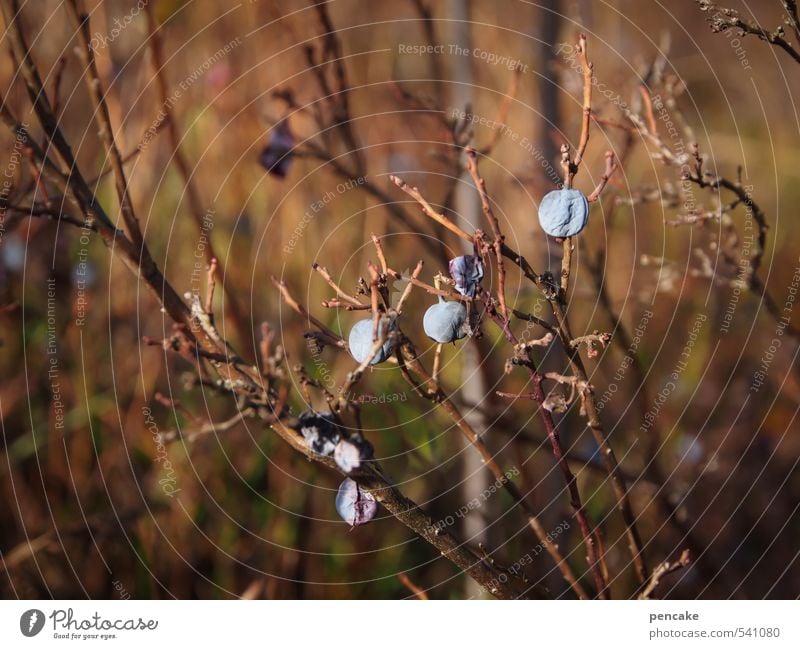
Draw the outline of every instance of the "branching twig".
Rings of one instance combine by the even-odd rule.
[[[649,580],[638,596],[639,600],[647,600],[660,583],[662,578],[691,564],[691,556],[689,550],[684,550],[676,562],[665,561],[655,567]]]
[[[751,35],[782,49],[800,64],[800,51],[785,39],[785,31],[782,25],[770,31],[758,23],[741,18],[737,10],[719,6],[715,3],[708,0],[695,0],[699,6],[701,11],[712,13],[711,17],[707,19],[713,32],[720,33],[730,29],[738,30],[740,36]],[[800,33],[797,20],[797,4],[792,0],[784,1],[784,6],[789,12],[791,24],[796,38],[800,39]]]
[[[316,327],[329,338],[334,341],[336,346],[347,349],[347,342],[341,337],[316,318],[301,304],[293,298],[286,284],[283,280],[279,280],[273,276],[272,281],[279,290],[284,301],[290,308],[305,318],[310,323]]]
[[[607,151],[605,155],[606,163],[605,169],[598,184],[595,189],[587,198],[588,202],[596,202],[599,198],[608,181],[617,168],[617,164],[613,151]]]
[[[472,242],[473,238],[446,216],[440,213],[431,206],[416,187],[411,187],[397,176],[391,175],[390,180],[399,188],[420,204],[424,214],[466,241]]]
[[[337,295],[358,309],[366,308],[370,308],[354,296],[349,294],[339,287],[325,267],[315,262],[312,265],[312,269],[322,276],[331,288],[333,288]]]
[[[401,367],[404,376],[418,394],[438,404],[449,416],[465,438],[480,454],[483,462],[500,484],[512,497],[515,503],[525,514],[532,529],[548,551],[567,582],[568,582],[580,599],[587,599],[587,594],[554,544],[548,540],[536,513],[520,491],[498,464],[480,436],[463,417],[448,395],[442,389],[434,378],[425,371],[411,342],[406,338],[400,349]],[[419,388],[424,385],[433,386],[433,390],[424,391]],[[578,517],[579,523],[585,518],[581,509]],[[417,376],[416,381],[409,371],[413,371]]]

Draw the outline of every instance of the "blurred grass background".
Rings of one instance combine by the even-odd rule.
[[[435,597],[462,598],[468,586],[453,566],[388,516],[350,532],[332,506],[338,479],[298,456],[257,422],[167,448],[177,496],[167,497],[158,481],[168,477],[142,411],[149,406],[160,431],[198,426],[192,417],[219,422],[236,412],[230,398],[184,386],[188,363],[140,340],[169,336],[172,327],[140,282],[93,237],[87,249],[93,273],[86,325],[75,327],[77,261],[83,247],[76,229],[28,218],[3,236],[0,252],[0,303],[20,306],[0,315],[0,398],[2,429],[0,540],[3,597],[116,597],[119,583],[133,597],[407,597],[396,573],[406,571]],[[742,293],[729,334],[718,333],[731,288],[691,276],[692,248],[710,241],[709,229],[676,229],[663,225],[670,212],[657,203],[619,207],[610,230],[596,207],[576,258],[575,291],[570,310],[575,332],[609,328],[581,257],[605,246],[609,251],[604,278],[614,306],[629,329],[638,323],[657,282],[654,269],[638,265],[642,253],[677,261],[676,289],[657,295],[640,349],[655,395],[672,371],[699,309],[709,315],[687,369],[657,418],[665,437],[659,461],[671,479],[670,494],[723,573],[711,581],[691,567],[672,596],[797,596],[799,536],[796,346],[785,338],[760,392],[739,411],[776,328],[752,295]],[[330,291],[309,269],[315,260],[352,288],[374,254],[368,234],[385,235],[390,264],[403,271],[424,257],[427,277],[443,267],[425,253],[415,233],[423,219],[400,225],[366,191],[335,189],[342,179],[315,159],[297,158],[284,181],[266,175],[257,162],[271,125],[286,112],[271,91],[290,87],[301,104],[315,100],[320,91],[302,53],[304,43],[320,47],[319,26],[305,2],[260,1],[234,4],[158,1],[169,90],[181,92],[173,109],[204,209],[213,211],[211,236],[226,279],[247,319],[238,333],[226,319],[225,296],[217,291],[218,323],[245,357],[256,359],[259,324],[266,320],[278,329],[290,361],[320,372],[302,338],[305,322],[281,306],[269,275],[285,277],[296,296],[336,331],[346,332],[356,316],[319,308]],[[552,51],[582,30],[588,32],[595,75],[626,102],[637,93],[637,70],[654,57],[665,32],[672,38],[667,64],[688,86],[680,103],[712,168],[733,178],[738,164],[771,223],[762,276],[781,305],[798,262],[797,74],[789,57],[749,37],[742,41],[754,74],[744,72],[725,35],[712,34],[694,3],[627,2],[469,3],[473,45],[527,64],[505,123],[543,151],[562,141],[543,118],[542,74],[558,95],[557,125],[573,142],[579,130],[580,80]],[[337,0],[329,4],[353,89],[350,100],[369,180],[400,201],[387,176],[395,172],[442,201],[445,148],[435,118],[404,110],[391,83],[450,104],[453,57],[400,55],[398,43],[424,44],[426,35],[413,2],[371,3]],[[391,405],[364,405],[364,427],[390,472],[436,519],[452,515],[465,503],[458,489],[464,450],[449,421],[411,393],[395,372],[378,369],[369,379],[369,395],[395,395]],[[168,140],[161,131],[127,166],[132,196],[153,255],[177,290],[189,292],[199,237]],[[66,56],[60,119],[87,177],[102,173],[107,165],[72,47],[70,25],[57,2],[48,0],[23,11],[34,54],[44,77]],[[528,149],[503,136],[481,167],[510,243],[541,269],[559,264],[536,222],[536,204],[552,183]],[[160,109],[142,12],[97,54],[122,152],[133,151]],[[530,403],[505,404],[489,398],[489,408],[505,415],[488,437],[508,468],[515,467],[552,528],[569,517],[568,504]],[[611,492],[598,472],[575,465],[589,512],[603,526],[611,571],[624,573],[611,590],[630,593],[632,576]],[[636,476],[642,465],[638,410],[628,406],[637,387],[628,371],[602,416],[626,471]],[[675,556],[684,543],[653,509],[654,486],[639,482],[631,489],[651,562]],[[537,544],[501,494],[492,499],[489,543],[511,564]],[[626,197],[644,187],[677,180],[639,145],[607,191]],[[493,118],[510,79],[509,69],[472,58],[474,113]],[[600,176],[605,149],[619,149],[621,132],[595,130],[578,186],[589,193]],[[136,4],[113,0],[90,3],[93,32],[108,35]],[[13,110],[39,132],[10,58],[2,57],[0,78]],[[49,315],[54,315],[64,427],[57,429],[47,349]],[[484,367],[493,390],[525,389],[520,376],[502,376],[507,350],[494,353]],[[624,355],[614,347],[590,364],[599,395],[612,380]],[[564,420],[565,442],[588,456],[594,449],[573,412]],[[508,291],[519,309],[533,311],[538,295],[512,272]],[[445,42],[452,2],[434,0],[430,5],[438,40]],[[305,213],[328,192],[335,196],[303,229],[291,254],[283,253]],[[319,362],[339,380],[353,361],[325,350]],[[454,389],[461,383],[459,355],[447,350],[444,383]],[[558,542],[582,571],[580,540],[574,528]],[[299,114],[290,121],[297,139],[319,138],[312,121]],[[757,17],[770,26],[780,21],[779,3],[756,3]],[[100,201],[116,215],[113,181],[109,175],[98,184]],[[192,74],[227,44],[231,50],[191,82]],[[549,9],[564,13],[552,33],[541,34]],[[597,94],[597,113],[619,120],[617,109]],[[185,409],[168,408],[153,399],[157,390],[180,402]],[[47,278],[56,281],[55,314],[48,314]],[[539,578],[553,568],[543,557],[527,569]],[[429,302],[420,292],[411,303],[418,322]],[[1,133],[4,165],[14,146],[9,134]],[[476,145],[488,143],[492,133],[476,125]],[[23,164],[14,172],[20,186],[31,176]],[[698,201],[713,209],[712,197],[697,190]],[[405,325],[419,342],[422,327]],[[487,327],[487,347],[498,341]]]

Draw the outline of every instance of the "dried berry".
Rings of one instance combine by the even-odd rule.
[[[578,190],[567,188],[550,192],[542,200],[539,206],[539,219],[542,229],[549,235],[562,238],[574,236],[581,232],[586,225],[588,220],[589,207],[587,199],[583,193]]]
[[[316,453],[327,456],[332,454],[341,438],[341,429],[330,412],[317,413],[312,411],[307,411],[299,415],[300,431],[308,446]]]
[[[556,413],[563,413],[567,411],[569,405],[563,394],[557,390],[548,395],[542,403],[542,407],[546,410]]]
[[[366,318],[356,323],[351,330],[349,337],[349,344],[350,352],[354,359],[359,363],[365,362],[368,358],[374,344],[373,338],[374,326],[374,321],[370,318]],[[373,365],[383,362],[390,356],[393,348],[393,341],[387,340],[382,347],[375,355],[369,363]],[[380,321],[378,329],[378,337],[380,338],[383,334],[384,321]]]
[[[467,255],[465,256],[460,256],[450,260],[449,265],[449,272],[455,283],[455,289],[464,296],[475,297],[480,282],[484,275],[484,269],[480,257],[473,255]]]
[[[288,120],[284,120],[275,125],[271,133],[267,144],[260,154],[259,161],[262,166],[272,175],[283,178],[287,175],[292,159],[292,152],[295,142],[289,126]]]
[[[423,326],[426,335],[438,343],[450,343],[462,338],[466,335],[465,325],[467,318],[467,308],[459,301],[445,301],[440,296],[440,301],[429,308],[424,315]]]
[[[334,459],[336,463],[345,473],[349,473],[360,466],[361,462],[361,455],[358,446],[348,440],[341,440],[336,446],[334,450]]]
[[[357,483],[347,477],[341,484],[338,490],[335,503],[337,511],[342,518],[352,526],[362,525],[370,521],[375,515],[377,508],[376,499],[369,493],[361,489]]]

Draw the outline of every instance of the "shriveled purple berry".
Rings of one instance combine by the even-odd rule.
[[[484,275],[484,271],[483,264],[479,256],[473,255],[466,255],[454,258],[449,261],[449,272],[452,278],[455,282],[455,289],[464,296],[475,297],[480,282]]]
[[[375,498],[369,493],[361,489],[356,482],[347,477],[341,484],[338,490],[335,503],[337,511],[342,518],[353,527],[367,523],[374,517],[377,510],[377,503]]]
[[[348,341],[351,355],[359,363],[365,362],[369,356],[374,344],[373,338],[374,324],[372,318],[366,318],[356,323],[351,330]],[[370,365],[374,365],[385,361],[390,355],[393,348],[393,344],[391,340],[387,340],[370,361]],[[378,328],[378,337],[382,337],[384,325],[382,320]]]
[[[539,206],[539,220],[542,228],[549,236],[564,238],[574,236],[581,232],[588,222],[589,205],[586,197],[580,190],[564,188],[550,192],[542,200]]]
[[[318,413],[311,411],[307,411],[299,415],[300,431],[307,445],[316,453],[327,456],[331,455],[334,451],[341,438],[341,431],[331,412]]]
[[[272,175],[283,178],[287,175],[292,159],[292,149],[294,148],[295,142],[289,126],[288,120],[284,120],[275,125],[271,133],[267,144],[260,154],[259,161],[262,166]]]
[[[462,338],[466,335],[465,325],[467,318],[467,308],[459,301],[445,301],[440,298],[440,302],[430,307],[423,316],[423,327],[426,335],[438,343],[450,343]]]

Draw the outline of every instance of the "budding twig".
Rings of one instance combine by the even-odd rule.
[[[610,178],[617,169],[617,164],[613,151],[607,151],[605,155],[605,169],[598,184],[593,192],[586,198],[589,203],[595,202],[599,199],[600,195],[607,184]]]
[[[472,242],[473,238],[446,216],[435,210],[422,195],[418,189],[410,186],[397,176],[391,175],[390,180],[399,188],[419,203],[423,211],[426,215],[458,236],[467,241]]]
[[[513,315],[519,319],[535,323],[546,330],[555,334],[557,333],[556,327],[532,314],[529,314],[516,309],[512,309]]]
[[[205,312],[210,316],[213,312],[213,302],[215,287],[216,285],[215,274],[217,270],[217,259],[212,257],[207,271],[207,290],[205,306]]]
[[[347,342],[341,337],[316,318],[301,304],[293,298],[285,282],[273,276],[270,278],[279,291],[285,303],[296,312],[305,318],[316,327],[328,338],[334,342],[335,346],[347,349]]]
[[[379,237],[372,233],[371,238],[376,249],[381,269],[384,274],[387,274],[388,271],[388,267],[384,251]]]
[[[485,181],[478,171],[476,151],[471,147],[466,147],[466,153],[468,170],[478,191],[483,211],[494,236],[493,245],[497,266],[498,283],[497,294],[500,307],[500,312],[504,319],[508,320],[508,310],[506,305],[505,288],[506,273],[503,258],[503,245],[504,241],[499,222],[492,209],[487,192]]]
[[[691,556],[689,550],[683,550],[678,560],[674,562],[665,561],[655,567],[647,584],[638,596],[639,600],[647,600],[660,583],[662,578],[691,564]]]
[[[423,261],[419,260],[413,272],[412,273],[409,281],[405,287],[395,308],[398,314],[402,313],[402,309],[406,301],[409,296],[414,285],[414,281],[417,281],[420,274],[423,268]],[[387,274],[395,275],[397,279],[401,278],[400,274],[396,273],[387,267]]]
[[[327,269],[315,262],[312,265],[313,270],[320,274],[336,293],[340,297],[345,300],[350,304],[357,308],[370,308],[354,296],[349,294],[339,287],[337,283],[333,279]]]

